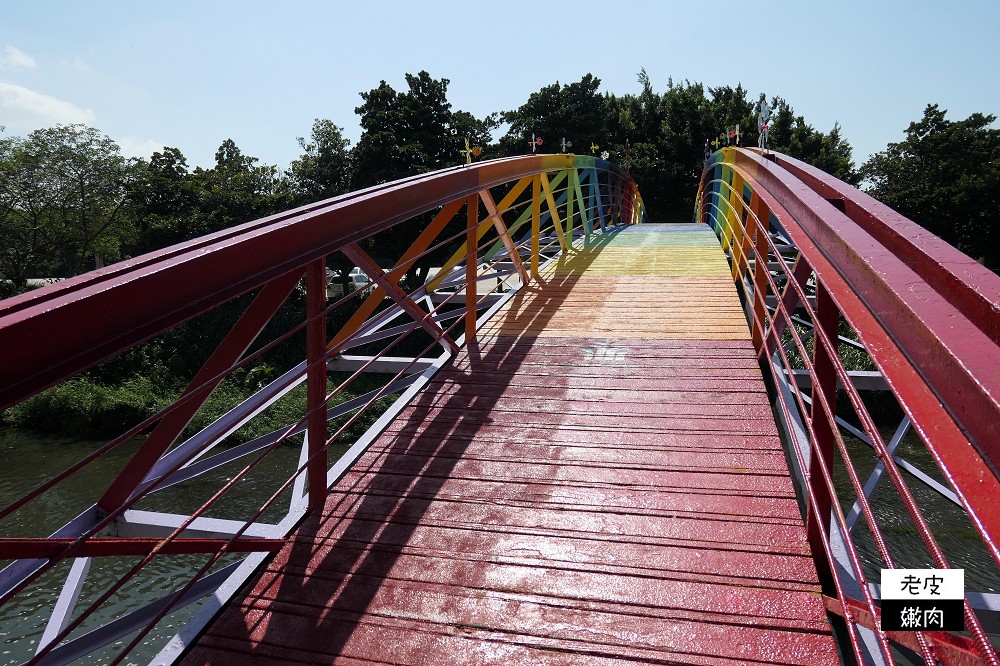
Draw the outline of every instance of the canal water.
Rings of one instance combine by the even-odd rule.
[[[92,504],[138,447],[138,442],[127,442],[0,524],[0,536],[21,537],[47,535]],[[0,430],[0,504],[5,506],[105,443],[42,437]],[[966,590],[1000,592],[996,569],[962,510],[925,486],[906,477],[952,565],[966,568]],[[22,663],[33,655],[69,566],[63,563],[10,603],[0,608],[0,666]],[[180,586],[206,561],[205,556],[158,557],[73,636],[159,598],[166,592]],[[281,484],[298,464],[298,446],[285,446],[275,451],[250,477],[236,485],[229,497],[211,515],[217,517],[245,519]],[[921,568],[932,565],[887,477],[883,477],[872,499],[875,513],[899,566]],[[241,461],[183,485],[183,490],[167,491],[150,498],[136,508],[181,513],[193,510],[247,462]],[[128,658],[126,663],[145,664],[198,608],[194,604],[166,618]],[[94,599],[136,562],[138,558],[96,558],[80,603]],[[879,557],[862,519],[854,530],[871,581],[879,581]],[[906,438],[897,453],[940,480],[930,457],[915,437]],[[858,440],[848,438],[849,449],[864,483],[875,464],[871,449]],[[78,662],[103,665],[128,642],[129,637]],[[842,468],[835,474],[840,497],[854,497],[850,483]],[[283,497],[265,519],[276,523],[287,509],[287,497]],[[239,559],[232,555],[218,564],[216,569]],[[841,502],[845,513],[850,510],[851,500]]]
[[[140,442],[131,441],[110,452],[0,523],[0,535],[7,537],[35,537],[49,534],[92,505],[135,451]],[[5,506],[100,447],[107,442],[71,440],[0,430],[0,505]],[[65,562],[43,576],[31,587],[0,608],[0,665],[21,664],[33,655],[70,566]],[[71,636],[79,636],[111,619],[161,598],[166,593],[181,586],[208,561],[205,555],[163,556],[155,558],[117,595]],[[299,446],[280,446],[208,515],[224,518],[247,519],[290,475],[297,465]],[[199,506],[225,481],[241,470],[247,461],[243,460],[148,498],[134,508],[179,513],[188,512]],[[78,608],[84,608],[140,560],[136,557],[94,558]],[[123,663],[146,664],[200,605],[193,604],[167,617]],[[130,636],[78,662],[84,664],[105,664],[129,642]],[[290,496],[287,492],[264,518],[266,522],[277,522],[286,513]],[[237,555],[224,558],[212,570],[242,559]]]

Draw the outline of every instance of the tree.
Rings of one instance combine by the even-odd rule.
[[[24,291],[29,271],[33,268],[43,249],[43,239],[35,222],[36,218],[25,211],[22,199],[26,189],[25,179],[27,175],[22,163],[23,150],[21,138],[0,138],[0,236],[4,239],[0,252],[0,299]]]
[[[287,176],[292,189],[294,201],[300,205],[327,199],[348,192],[350,188],[351,170],[351,162],[348,148],[350,141],[342,137],[342,129],[328,119],[315,119],[309,141],[299,136],[298,142],[303,151],[302,155],[291,163]]]
[[[813,165],[850,184],[857,186],[862,178],[855,168],[850,144],[842,138],[840,126],[837,122],[829,134],[818,131],[806,122],[803,116],[796,116],[792,107],[782,97],[773,97],[771,104],[773,113],[769,127],[769,142],[771,149],[784,153]]]
[[[75,275],[95,266],[100,267],[106,259],[118,259],[123,244],[129,241],[134,233],[133,221],[126,210],[128,187],[136,172],[136,165],[122,157],[118,145],[95,129],[81,125],[58,126],[34,131],[25,138],[8,147],[5,162],[8,166],[4,180],[7,201],[12,202],[7,218],[15,221],[19,229],[13,232],[11,245],[29,249],[28,254],[38,254],[41,246],[57,255],[58,261],[47,267],[54,275]],[[26,267],[27,256],[19,260]]]
[[[135,249],[137,253],[147,252],[187,240],[198,235],[197,210],[199,199],[198,185],[189,170],[186,158],[178,148],[166,147],[162,152],[154,152],[149,162],[140,162],[136,179],[132,183],[130,199],[139,232]]]
[[[290,205],[290,198],[281,188],[277,168],[270,165],[257,165],[258,158],[244,155],[232,139],[225,139],[215,154],[216,166],[211,169],[196,168],[193,175],[199,191],[198,224],[193,230],[196,235],[202,235],[248,222],[284,209]]]
[[[1000,164],[995,157],[1000,151],[1000,130],[990,127],[997,116],[974,113],[964,120],[950,121],[946,119],[947,111],[929,103],[921,120],[909,124],[902,142],[888,144],[887,149],[874,155],[861,169],[870,194],[948,242],[994,269],[1000,268]]]
[[[425,70],[416,75],[406,74],[407,92],[398,92],[383,80],[378,87],[360,94],[364,103],[356,108],[363,132],[352,154],[354,166],[353,188],[358,189],[459,164],[464,161],[461,152],[466,137],[473,141],[487,137],[493,118],[478,121],[469,113],[453,110],[447,99],[448,79],[433,79]],[[375,259],[387,264],[397,260],[413,242],[429,220],[430,213],[392,228],[394,232],[380,236],[377,246],[371,246]],[[441,248],[434,254],[423,257],[409,272],[413,280],[421,281],[427,268],[447,253],[449,248]]]
[[[492,120],[479,121],[466,112],[454,111],[447,99],[448,79],[433,79],[425,70],[416,75],[405,74],[408,91],[399,93],[383,80],[377,88],[360,94],[365,103],[356,108],[363,132],[353,152],[355,189],[435,170],[460,163],[464,139],[468,136],[470,143],[487,135]]]
[[[607,98],[597,92],[601,81],[588,72],[578,82],[560,85],[558,81],[531,94],[526,102],[518,108],[501,114],[503,121],[510,124],[510,128],[500,142],[503,152],[508,155],[529,153],[528,142],[533,134],[543,137],[545,147],[542,152],[560,152],[562,138],[574,144],[567,152],[587,153],[592,143],[602,144],[608,137],[608,111]]]

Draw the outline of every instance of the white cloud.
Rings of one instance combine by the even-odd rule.
[[[71,124],[75,123],[92,124],[97,116],[93,111],[36,91],[14,84],[0,82],[0,107],[3,111],[3,116],[9,129],[17,131],[28,131],[56,124]]]
[[[21,69],[35,69],[37,66],[34,58],[11,45],[7,45],[4,51],[4,55],[0,57],[0,68]]]
[[[75,57],[72,61],[66,60],[61,60],[60,63],[62,66],[67,67],[76,71],[84,73],[91,71],[91,66],[79,57]]]
[[[117,144],[121,147],[121,152],[124,157],[139,157],[147,159],[150,158],[153,152],[161,151],[165,148],[165,143],[152,140],[140,140],[129,137],[116,139]]]

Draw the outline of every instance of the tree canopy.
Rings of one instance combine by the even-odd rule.
[[[0,269],[8,287],[23,288],[28,272],[42,267],[50,275],[74,275],[119,257],[122,246],[133,238],[133,221],[125,206],[129,189],[136,175],[135,165],[121,156],[119,145],[96,129],[80,125],[59,125],[34,131],[24,138],[5,138],[0,144],[0,234],[5,240]]]
[[[653,220],[689,220],[703,163],[705,140],[739,124],[749,146],[756,140],[756,115],[762,95],[755,96],[741,85],[707,87],[698,82],[670,80],[658,91],[644,69],[638,73],[639,92],[619,95],[601,91],[601,80],[590,73],[571,83],[555,82],[529,94],[520,106],[481,118],[453,106],[448,98],[449,80],[421,72],[405,75],[405,89],[397,90],[385,81],[361,94],[357,111],[362,134],[353,147],[334,120],[316,117],[308,137],[297,138],[302,154],[283,171],[243,152],[231,138],[220,142],[213,166],[191,168],[179,147],[166,147],[142,161],[123,158],[116,143],[93,127],[73,125],[39,129],[24,138],[0,136],[0,296],[24,290],[27,277],[69,276],[124,256],[139,254],[242,223],[295,206],[316,202],[364,187],[461,163],[465,141],[484,149],[484,158],[530,153],[531,134],[543,137],[542,153],[560,152],[563,138],[572,145],[567,152],[609,154],[612,161],[627,166],[640,187]],[[872,194],[964,250],[998,267],[996,180],[1000,177],[996,161],[1000,131],[990,128],[995,116],[978,114],[953,122],[935,105],[928,106],[922,119],[911,124],[903,141],[891,144],[858,170],[838,123],[825,133],[816,129],[783,98],[772,96],[771,147],[808,162],[854,185],[864,177]],[[394,260],[413,239],[415,229],[401,228],[390,243],[370,250],[384,260]],[[332,266],[345,277],[351,265],[335,258]],[[497,141],[492,136],[503,123],[504,131]]]
[[[974,113],[964,120],[952,121],[946,118],[947,111],[929,103],[920,120],[910,123],[901,142],[889,144],[885,150],[874,155],[861,169],[870,194],[948,242],[994,269],[1000,268],[1000,163],[996,157],[1000,152],[1000,130],[991,127],[997,116]]]

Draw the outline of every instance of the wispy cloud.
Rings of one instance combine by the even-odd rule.
[[[154,140],[141,140],[130,137],[115,139],[121,149],[122,155],[126,157],[133,157],[150,158],[153,152],[163,151],[165,144]]]
[[[68,60],[60,60],[60,65],[70,68],[79,72],[91,72],[91,67],[88,63],[77,56],[72,61]]]
[[[37,66],[33,57],[11,45],[7,45],[4,50],[4,55],[0,57],[0,68],[17,69],[35,69]]]
[[[60,123],[65,124],[82,123],[92,125],[97,115],[90,109],[82,108],[71,103],[18,85],[0,82],[0,108],[4,113],[4,118],[10,129],[19,130],[31,130]]]

